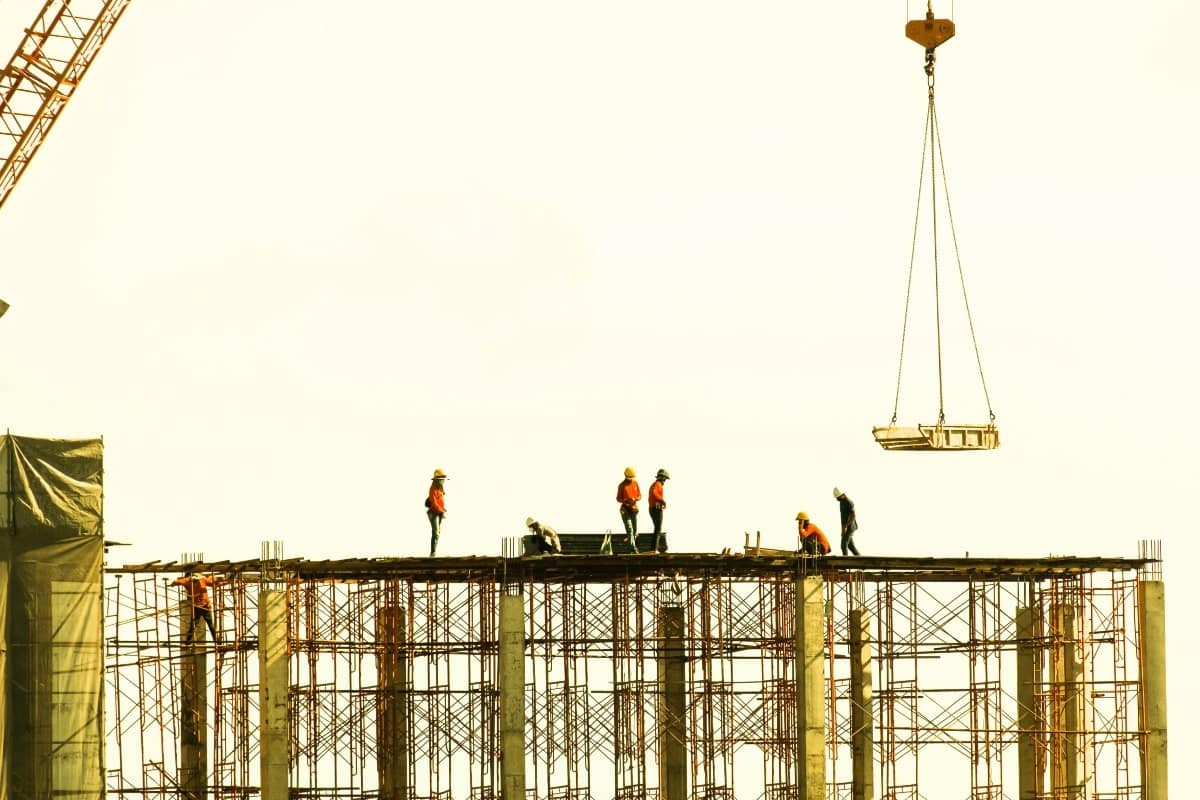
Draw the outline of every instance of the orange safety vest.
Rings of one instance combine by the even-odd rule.
[[[811,537],[816,537],[823,554],[827,554],[831,552],[831,547],[829,541],[821,529],[809,520],[807,528],[801,527],[799,532],[803,539],[807,539]]]
[[[626,479],[619,484],[617,492],[616,499],[622,507],[633,511],[637,511],[637,501],[641,499],[640,487],[636,480],[632,479]]]
[[[431,513],[445,514],[446,512],[444,497],[444,490],[439,488],[435,482],[430,488],[427,503],[427,507]]]
[[[651,487],[649,496],[650,508],[659,509],[665,508],[666,505],[664,497],[664,482],[660,480],[656,480]]]
[[[193,607],[206,609],[210,607],[210,602],[207,587],[213,585],[214,579],[203,576],[184,576],[174,580],[173,585],[186,586]]]

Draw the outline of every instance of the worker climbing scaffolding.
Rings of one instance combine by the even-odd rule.
[[[925,48],[924,70],[927,81],[927,108],[916,213],[908,274],[893,413],[889,425],[872,428],[874,437],[886,450],[984,450],[999,447],[999,437],[991,405],[969,304],[950,204],[935,103],[935,80],[936,48],[954,36],[956,27],[951,19],[935,19],[930,1],[924,20],[911,20],[906,27],[906,36]],[[905,427],[897,425],[901,383],[909,319],[926,164],[929,170],[929,200],[931,228],[938,400],[937,423]],[[938,192],[939,172],[966,317],[988,414],[987,424],[951,424],[946,421],[943,372],[941,278],[939,269]]]

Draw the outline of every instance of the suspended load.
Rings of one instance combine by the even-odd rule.
[[[892,425],[873,428],[874,437],[886,450],[969,450],[994,449],[999,446],[999,433],[994,423],[983,425],[953,425],[944,423],[906,427]]]
[[[934,98],[934,79],[935,49],[955,34],[953,20],[935,19],[930,2],[925,19],[909,21],[906,26],[906,36],[925,47],[925,72],[927,77],[928,103],[919,182],[916,221],[914,225],[902,330],[895,400],[890,424],[873,428],[873,437],[885,450],[957,451],[994,449],[999,446],[999,436],[988,393],[966,291],[950,205]],[[938,401],[936,422],[905,426],[897,425],[901,380],[907,335],[922,202],[927,165],[929,178],[928,190],[933,277]],[[987,410],[988,422],[979,424],[959,424],[946,422],[943,381],[941,280],[939,259],[938,202],[939,173],[945,212],[949,225],[965,313]]]

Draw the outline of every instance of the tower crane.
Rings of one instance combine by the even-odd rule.
[[[1,208],[46,137],[128,5],[129,0],[46,0],[33,23],[26,28],[24,36],[0,76],[0,206]],[[0,299],[0,316],[7,310],[9,305]]]
[[[129,4],[130,0],[46,0],[32,24],[27,27],[20,43],[0,75],[0,206],[1,208],[36,153]]]

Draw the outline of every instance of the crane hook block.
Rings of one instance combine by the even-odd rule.
[[[955,30],[954,21],[947,19],[934,19],[931,13],[921,20],[912,20],[907,23],[905,31],[906,37],[918,43],[930,51],[954,36]]]

